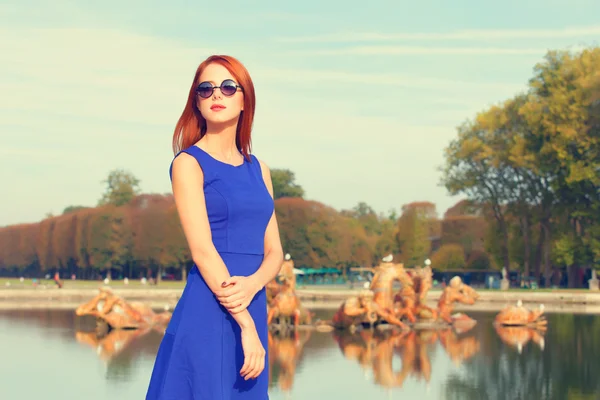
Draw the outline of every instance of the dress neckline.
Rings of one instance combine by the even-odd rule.
[[[209,153],[198,146],[197,145],[193,145],[193,147],[195,147],[212,159],[217,162],[224,165],[228,166],[232,168],[238,168],[242,167],[247,163],[246,158],[242,153],[242,156],[243,160],[241,164],[237,165],[235,165],[219,160],[214,157]]]

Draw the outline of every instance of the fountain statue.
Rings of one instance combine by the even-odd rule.
[[[461,313],[452,314],[454,307],[454,303],[458,302],[464,304],[472,305],[479,298],[479,294],[467,284],[463,283],[461,277],[455,276],[450,281],[442,293],[438,302],[438,317],[442,320],[451,325],[471,325],[475,321],[465,314]]]
[[[280,270],[276,278],[271,281],[266,287],[268,310],[268,324],[272,330],[286,330],[292,327],[295,329],[301,324],[311,324],[312,320],[312,314],[307,310],[302,307],[299,299],[295,292],[296,280],[294,270],[294,263],[289,254],[286,254]]]
[[[364,290],[357,296],[352,296],[342,303],[329,325],[338,328],[347,328],[354,329],[360,326],[397,326],[404,330],[410,326],[414,328],[429,329],[436,327],[441,328],[451,325],[456,329],[458,324],[465,325],[471,325],[476,322],[464,314],[451,315],[454,302],[460,302],[466,304],[473,304],[479,296],[471,287],[463,283],[460,277],[454,277],[444,290],[439,300],[437,310],[425,304],[427,294],[432,285],[432,271],[429,265],[412,269],[412,277],[401,263],[393,263],[391,257],[387,256],[379,265],[372,269],[374,276],[368,289]],[[394,284],[397,280],[401,285],[401,290],[394,295]],[[321,323],[319,327],[329,324]],[[408,325],[401,320],[407,320]]]
[[[394,302],[396,315],[400,318],[406,317],[410,323],[416,323],[417,317],[420,319],[437,320],[437,311],[425,304],[426,297],[428,292],[432,286],[432,269],[428,266],[423,268],[418,267],[414,269],[411,277],[406,274],[402,281],[402,288],[394,297]]]
[[[334,315],[330,324],[335,328],[340,329],[346,328],[353,331],[360,326],[365,325],[372,327],[379,322],[383,321],[396,326],[404,330],[408,329],[407,325],[400,321],[391,310],[383,307],[376,301],[374,292],[369,289],[363,289],[358,296],[352,296],[345,300]]]
[[[85,316],[92,316],[96,318],[97,325],[96,327],[98,335],[103,336],[112,329],[143,329],[157,326],[164,331],[172,315],[168,310],[161,313],[155,313],[152,308],[145,304],[140,302],[127,302],[119,296],[113,293],[111,289],[102,286],[99,290],[99,294],[88,302],[81,305],[75,310],[75,314],[80,317]]]
[[[541,303],[538,309],[530,310],[524,307],[520,299],[515,306],[507,306],[498,313],[495,318],[495,324],[503,326],[521,326],[545,330],[547,325],[547,321],[544,314],[544,307]]]

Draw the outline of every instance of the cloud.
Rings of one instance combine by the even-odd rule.
[[[416,88],[434,88],[437,90],[454,90],[458,89],[463,90],[474,90],[497,91],[508,92],[512,93],[521,90],[525,87],[519,84],[509,84],[501,82],[495,82],[467,81],[455,79],[432,78],[399,74],[379,73],[357,73],[340,70],[298,69],[281,69],[263,68],[254,75],[260,78],[307,83],[308,82],[339,82],[351,84],[363,84],[371,86],[392,86]]]
[[[170,143],[173,127],[182,109],[197,64],[216,49],[112,29],[0,29],[0,51],[4,55],[0,68],[0,90],[9,95],[0,97],[0,126],[5,134],[0,141],[0,167],[3,183],[14,189],[4,196],[6,207],[0,209],[0,224],[39,220],[49,211],[58,212],[72,204],[94,205],[104,188],[101,182],[112,168],[129,169],[138,177],[145,192],[169,193],[168,167],[172,158]],[[350,70],[294,68],[277,69],[279,53],[266,60],[254,50],[224,46],[217,50],[240,55],[258,84],[260,97],[254,133],[254,150],[271,166],[293,169],[311,197],[337,207],[352,207],[361,198],[380,211],[414,200],[415,195],[438,202],[440,207],[449,205],[444,191],[436,186],[438,177],[435,167],[440,161],[443,148],[456,133],[451,124],[442,125],[439,120],[450,121],[469,116],[465,110],[491,94],[512,93],[521,86],[394,74],[361,73]],[[358,86],[426,89],[434,93],[435,100],[452,103],[452,93],[459,93],[456,106],[430,110],[420,102],[407,107],[399,100],[407,102],[424,90],[395,90],[404,96],[393,102],[383,96],[387,91],[375,88],[371,99],[334,93],[324,84],[329,82],[349,93]],[[382,196],[381,187],[391,187]],[[420,95],[427,101],[430,93]]]
[[[292,50],[285,53],[296,55],[325,56],[348,55],[360,56],[377,55],[393,56],[398,55],[447,55],[456,56],[475,55],[498,56],[517,56],[521,55],[534,56],[543,56],[548,49],[543,48],[485,47],[438,47],[416,46],[392,46],[382,45],[380,46],[356,46],[345,48],[326,49],[314,50]]]
[[[383,33],[379,32],[344,32],[324,35],[280,37],[273,39],[278,42],[289,43],[346,43],[369,42],[410,41],[418,40],[429,41],[475,41],[533,39],[564,39],[600,36],[600,26],[588,26],[586,27],[568,27],[560,29],[473,29],[450,32]]]
[[[101,29],[31,29],[11,30],[1,29],[0,34],[0,51],[4,55],[1,70],[7,81],[0,80],[2,91],[11,95],[0,98],[0,108],[22,110],[33,112],[51,111],[81,117],[94,117],[125,121],[146,121],[159,122],[174,112],[173,106],[183,107],[167,99],[179,95],[189,87],[196,66],[212,49],[181,46],[176,42],[113,30]]]

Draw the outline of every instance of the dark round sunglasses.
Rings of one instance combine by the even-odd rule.
[[[196,93],[202,98],[208,98],[212,96],[216,88],[219,88],[221,92],[224,96],[230,96],[234,95],[241,86],[236,84],[234,80],[230,79],[226,79],[218,86],[214,86],[209,82],[203,82],[198,85],[196,89]]]

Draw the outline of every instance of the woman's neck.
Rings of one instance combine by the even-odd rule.
[[[210,153],[216,154],[224,158],[234,158],[240,153],[236,146],[237,124],[238,123],[225,125],[208,126],[206,132],[201,141],[205,150]]]

